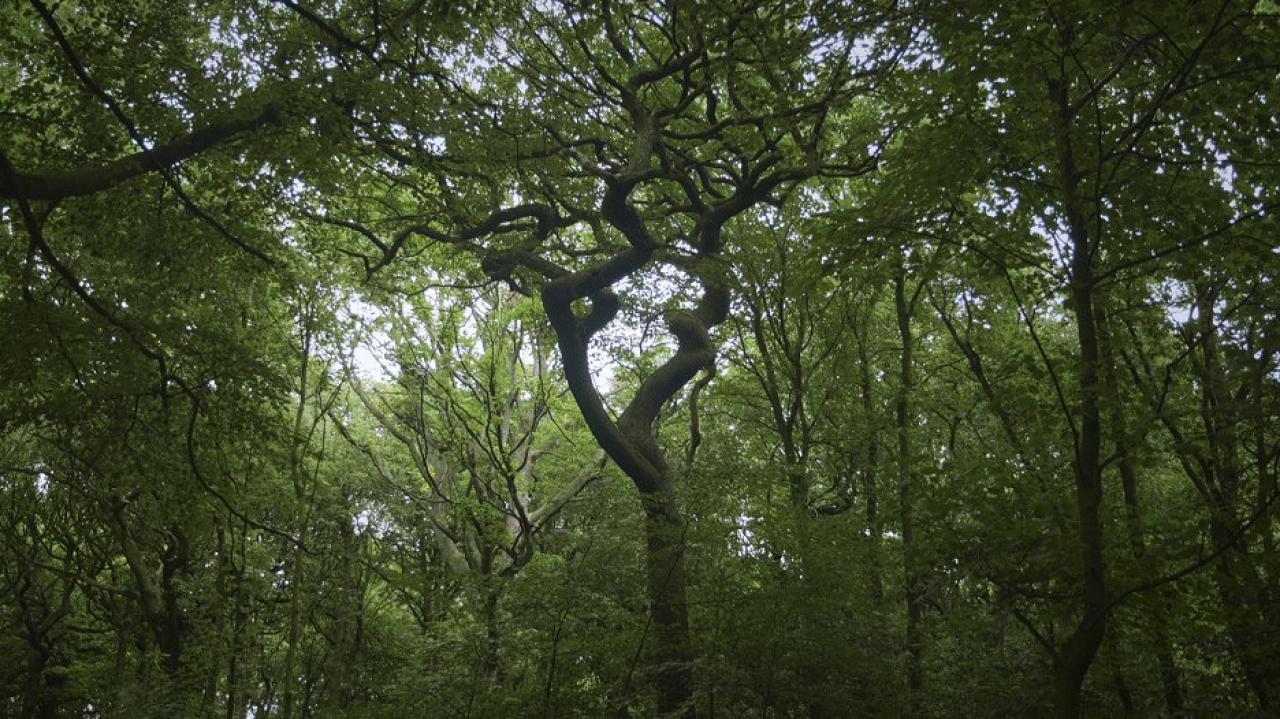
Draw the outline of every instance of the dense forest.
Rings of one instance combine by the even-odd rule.
[[[1280,717],[1280,6],[1270,0],[469,0],[2,0],[0,29],[0,715],[16,717],[442,717]]]

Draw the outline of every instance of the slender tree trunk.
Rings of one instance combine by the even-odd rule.
[[[923,671],[923,640],[921,624],[922,601],[914,524],[912,491],[913,487],[911,424],[913,420],[910,399],[914,388],[913,351],[914,340],[911,327],[913,304],[907,297],[904,259],[900,256],[894,284],[895,304],[901,349],[900,360],[900,380],[896,402],[896,419],[898,450],[898,496],[904,571],[904,593],[907,613],[906,638],[908,654],[907,677],[911,700],[911,715],[918,717],[924,680]]]
[[[214,637],[219,647],[206,656],[205,683],[201,696],[200,715],[205,716],[210,714],[218,693],[218,681],[221,674],[224,651],[221,647],[225,631],[227,610],[226,605],[229,594],[227,583],[229,575],[229,555],[226,540],[226,533],[220,520],[215,520],[215,538],[214,587],[209,612],[212,618],[207,630],[209,636]]]
[[[303,454],[310,440],[309,435],[303,436],[308,411],[310,384],[310,362],[312,356],[316,310],[313,299],[308,297],[298,318],[300,335],[298,375],[298,395],[290,447],[290,475],[297,510],[302,512],[298,532],[298,543],[290,547],[286,570],[289,586],[289,595],[286,656],[282,680],[283,694],[281,705],[283,719],[295,719],[297,661],[301,632],[303,590],[306,568],[302,548],[307,541],[316,488],[314,481],[308,486]]]
[[[238,719],[244,716],[240,672],[240,652],[243,642],[244,620],[239,597],[237,597],[236,614],[233,621],[231,656],[229,660],[227,678],[227,695],[225,715],[226,719]]]
[[[1084,599],[1080,620],[1055,659],[1056,715],[1064,719],[1073,719],[1081,714],[1081,694],[1083,682],[1102,642],[1109,610],[1103,553],[1101,510],[1102,499],[1101,454],[1102,427],[1099,400],[1101,390],[1099,340],[1094,307],[1094,258],[1100,237],[1090,238],[1080,195],[1081,175],[1077,166],[1072,144],[1071,129],[1073,118],[1069,87],[1065,78],[1049,82],[1050,98],[1059,109],[1056,130],[1064,208],[1071,245],[1070,272],[1070,303],[1077,331],[1078,367],[1079,426],[1075,438],[1074,468],[1079,550]],[[1070,28],[1066,28],[1066,42],[1072,42]]]
[[[879,498],[877,476],[880,449],[874,401],[874,385],[867,336],[868,327],[874,303],[870,303],[863,327],[857,331],[858,353],[860,368],[860,396],[863,415],[867,423],[868,434],[866,442],[864,465],[861,475],[866,505],[866,517],[869,539],[868,565],[871,576],[871,598],[877,609],[883,601],[883,572],[880,554],[883,531],[879,508]]]
[[[245,704],[247,700],[247,693],[243,690],[241,676],[241,653],[245,644],[244,634],[249,613],[246,604],[248,600],[244,587],[244,583],[247,554],[247,525],[242,525],[238,550],[239,562],[235,569],[233,600],[230,656],[228,664],[227,684],[226,719],[241,719],[245,714]],[[232,533],[232,545],[236,546],[234,527]]]
[[[1263,508],[1276,497],[1277,491],[1276,469],[1273,465],[1280,445],[1276,443],[1275,420],[1274,412],[1268,412],[1267,390],[1274,350],[1268,349],[1259,350],[1252,342],[1249,351],[1250,356],[1262,355],[1252,377],[1253,408],[1254,462],[1258,474],[1257,507]],[[1276,510],[1273,506],[1264,510],[1257,523],[1263,565],[1271,584],[1270,591],[1274,601],[1280,602],[1280,555],[1277,551],[1276,537],[1273,531],[1273,515]]]
[[[288,574],[291,584],[291,588],[287,618],[287,646],[282,679],[283,687],[283,694],[281,706],[281,716],[285,719],[293,719],[296,700],[295,686],[296,682],[298,648],[301,638],[301,593],[297,587],[302,581],[300,568],[297,564],[298,557],[296,551]]]

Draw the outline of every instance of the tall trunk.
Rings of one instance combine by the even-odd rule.
[[[296,504],[295,510],[302,512],[298,532],[298,542],[289,548],[289,554],[286,564],[286,576],[289,582],[289,595],[286,656],[282,680],[283,694],[281,706],[283,719],[293,719],[295,714],[297,661],[301,633],[302,593],[305,572],[303,548],[306,543],[316,487],[314,482],[308,483],[303,453],[310,440],[310,436],[304,436],[304,428],[307,417],[310,368],[316,305],[309,299],[304,302],[299,320],[300,341],[298,398],[295,410],[289,460],[290,476]]]
[[[665,717],[693,717],[691,667],[693,655],[689,632],[684,524],[679,512],[673,488],[669,484],[643,497],[645,516],[647,586],[651,604],[655,649],[654,656],[659,715]]]
[[[604,326],[593,317],[600,313],[616,312],[616,300],[609,295],[597,295],[591,317],[581,320],[574,316],[568,298],[557,297],[554,283],[543,292],[544,303],[561,346],[566,378],[579,408],[600,445],[632,480],[640,495],[645,515],[647,586],[654,631],[652,657],[659,708],[663,715],[692,719],[695,715],[692,686],[692,645],[689,634],[684,528],[670,471],[654,435],[654,424],[662,404],[714,358],[705,324],[694,316],[678,315],[669,320],[682,344],[673,357],[646,381],[616,423],[609,414],[593,385],[586,350],[590,334],[584,331],[584,324]]]
[[[164,669],[171,678],[177,675],[182,663],[183,641],[183,628],[173,581],[174,573],[185,570],[186,556],[185,539],[168,548],[162,560],[162,578],[159,587],[136,540],[129,530],[125,502],[115,497],[111,503],[113,526],[128,568],[133,578],[147,627],[163,658]]]
[[[314,715],[330,714],[345,715],[358,690],[358,667],[363,653],[365,625],[365,598],[368,582],[363,570],[364,563],[361,558],[366,552],[365,537],[357,535],[351,522],[344,522],[339,525],[341,552],[337,574],[341,579],[343,587],[341,608],[335,619],[332,637],[337,650],[332,662],[324,671],[329,672],[321,694],[328,703],[315,708]],[[496,627],[497,588],[494,592],[494,626]],[[496,657],[496,642],[493,646]]]
[[[183,529],[175,526],[170,531],[172,542],[167,548],[162,560],[161,571],[161,591],[163,603],[163,618],[160,623],[159,632],[160,647],[165,657],[165,669],[171,677],[177,675],[182,661],[184,623],[182,613],[178,605],[178,589],[175,582],[178,573],[185,573],[189,570],[190,556],[189,544]]]
[[[1080,715],[1082,685],[1104,636],[1109,607],[1105,578],[1101,515],[1102,491],[1101,453],[1102,425],[1099,406],[1099,395],[1102,389],[1099,376],[1100,354],[1094,306],[1094,257],[1100,237],[1090,238],[1080,195],[1082,176],[1077,167],[1071,136],[1073,114],[1068,81],[1064,78],[1050,82],[1050,95],[1058,110],[1056,133],[1064,207],[1071,246],[1070,265],[1070,305],[1075,320],[1078,348],[1079,429],[1075,441],[1074,468],[1079,550],[1084,599],[1080,620],[1054,660],[1056,713],[1060,717],[1073,719]]]
[[[247,617],[244,605],[244,594],[242,584],[242,577],[238,577],[232,622],[232,636],[227,675],[226,719],[239,719],[244,716],[244,705],[245,695],[242,688],[240,661],[241,651],[244,645],[244,636]]]
[[[1257,507],[1262,508],[1276,496],[1277,490],[1276,470],[1273,466],[1277,447],[1273,445],[1274,437],[1274,412],[1269,412],[1267,391],[1275,349],[1258,349],[1255,342],[1250,342],[1249,356],[1260,356],[1258,364],[1252,374],[1252,409],[1254,444],[1254,462],[1258,476]],[[1280,602],[1280,555],[1277,551],[1276,537],[1272,530],[1274,506],[1263,511],[1257,522],[1257,533],[1261,540],[1260,551],[1270,584],[1270,591],[1274,601]]]
[[[293,719],[296,700],[295,686],[296,682],[298,648],[301,640],[301,592],[297,587],[301,584],[302,574],[298,554],[295,550],[288,574],[291,583],[287,619],[286,654],[282,679],[283,687],[283,696],[281,706],[281,716],[285,719]]]
[[[900,379],[896,402],[896,420],[898,451],[898,497],[904,571],[904,592],[907,613],[906,636],[908,654],[907,677],[911,700],[911,714],[918,716],[923,686],[923,640],[921,627],[922,601],[914,524],[912,491],[913,487],[911,426],[912,416],[910,401],[914,387],[912,318],[913,302],[907,298],[904,258],[899,255],[898,268],[894,283],[895,305],[901,347],[900,362]]]
[[[801,581],[811,581],[820,564],[813,558],[812,525],[813,517],[810,508],[810,490],[806,474],[804,459],[798,455],[792,439],[789,437],[784,440],[784,466],[789,488],[789,503],[796,534],[796,557]]]
[[[216,700],[218,691],[218,681],[221,675],[222,661],[225,655],[222,646],[225,630],[227,610],[226,605],[229,594],[227,583],[230,573],[226,533],[221,520],[215,520],[214,581],[214,588],[209,609],[211,620],[207,630],[209,636],[215,638],[219,647],[207,656],[205,670],[205,683],[202,693],[199,713],[203,716],[211,714],[210,709]]]
[[[486,638],[486,643],[484,655],[484,674],[489,681],[496,684],[501,679],[500,649],[501,645],[501,638],[498,613],[500,594],[499,578],[491,573],[486,573],[481,580],[481,590],[483,594],[483,614],[485,622]]]
[[[662,408],[703,369],[714,364],[716,354],[709,331],[728,317],[731,295],[721,279],[712,274],[699,275],[704,290],[694,310],[669,310],[664,317],[668,331],[677,339],[676,352],[642,381],[631,400],[616,421],[594,385],[588,354],[591,338],[613,320],[621,305],[609,286],[648,264],[656,246],[644,223],[627,202],[633,183],[609,185],[601,207],[606,220],[627,237],[630,247],[590,269],[556,276],[543,286],[540,297],[561,351],[565,380],[593,437],[636,486],[645,508],[649,598],[655,626],[654,659],[660,710],[687,719],[694,718],[692,643],[690,638],[683,520],[679,514],[674,483],[656,435],[658,416]],[[699,223],[698,254],[706,259],[719,256],[720,230],[733,212],[708,208]],[[588,299],[591,308],[583,317],[574,312],[573,302]]]
[[[245,714],[245,706],[247,695],[242,686],[240,661],[241,653],[245,646],[244,636],[249,615],[249,609],[246,605],[249,600],[249,596],[244,587],[247,553],[248,523],[241,525],[238,544],[236,540],[237,535],[233,527],[231,533],[231,543],[238,556],[238,563],[228,558],[228,565],[234,568],[235,572],[233,581],[231,645],[230,645],[227,675],[227,693],[225,719],[241,719]]]
[[[867,334],[869,322],[875,303],[870,301],[863,327],[856,330],[858,356],[860,367],[860,396],[862,411],[867,424],[868,435],[866,441],[864,465],[861,476],[866,505],[866,518],[869,541],[868,563],[871,576],[871,598],[877,609],[883,601],[883,577],[880,553],[883,531],[879,508],[879,498],[877,482],[877,473],[879,458],[879,436],[874,404],[874,386]]]
[[[24,719],[32,719],[56,716],[56,704],[51,696],[45,690],[45,669],[50,656],[48,651],[42,648],[32,647],[29,652],[22,695],[22,704],[20,716]]]

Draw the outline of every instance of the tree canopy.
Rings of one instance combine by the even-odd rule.
[[[434,0],[14,1],[0,5],[0,337],[0,687],[0,715],[19,717],[632,717],[1271,716],[1280,709],[1280,225],[1280,8],[1272,0],[1019,2],[763,0],[440,2]]]

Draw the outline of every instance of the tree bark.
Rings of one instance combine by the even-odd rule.
[[[659,716],[690,717],[694,716],[692,677],[693,652],[689,632],[684,526],[676,501],[674,487],[669,487],[643,497],[645,516],[647,586],[651,605],[655,648],[654,655]]]
[[[32,647],[29,652],[26,670],[26,675],[22,693],[22,706],[20,716],[24,719],[51,719],[57,715],[57,701],[47,692],[46,669],[50,655],[46,649]]]
[[[281,122],[280,106],[266,103],[258,108],[249,106],[235,109],[227,115],[169,143],[101,164],[69,169],[60,169],[29,173],[16,171],[11,175],[0,175],[0,197],[32,200],[53,201],[96,193],[143,175],[170,167],[228,141],[239,135]]]
[[[906,602],[906,641],[908,654],[907,679],[911,705],[911,715],[919,716],[924,680],[923,668],[922,601],[914,522],[912,490],[913,486],[911,425],[912,421],[911,395],[914,389],[913,354],[914,344],[911,323],[915,299],[907,297],[905,259],[899,254],[897,272],[894,282],[895,309],[901,346],[900,361],[900,380],[895,405],[898,451],[898,498],[904,570],[904,594]]]
[[[615,318],[620,302],[610,288],[616,282],[640,270],[651,260],[656,246],[643,222],[626,200],[637,180],[609,182],[602,204],[603,217],[628,240],[630,247],[582,271],[554,275],[541,289],[542,304],[556,335],[567,384],[595,440],[632,481],[640,494],[646,518],[646,531],[649,599],[655,631],[654,659],[659,710],[665,715],[691,719],[695,718],[683,530],[672,475],[656,437],[656,424],[661,407],[716,358],[709,331],[728,317],[730,295],[722,280],[710,273],[700,277],[703,293],[694,310],[669,310],[664,317],[668,331],[678,340],[675,353],[645,378],[616,422],[595,387],[588,358],[589,340]],[[713,258],[719,255],[721,227],[729,218],[746,207],[744,198],[735,197],[729,206],[706,208],[699,218],[698,257]],[[590,302],[590,310],[583,317],[574,313],[573,302],[585,299]]]
[[[126,502],[114,497],[111,503],[113,527],[135,585],[147,627],[163,658],[163,666],[170,678],[175,677],[181,669],[185,629],[177,604],[176,589],[173,585],[173,576],[180,571],[185,572],[188,559],[182,532],[175,527],[172,531],[176,540],[162,558],[162,576],[159,585],[147,564],[140,547],[128,528]]]
[[[1078,432],[1073,418],[1069,418],[1075,433],[1074,462],[1076,506],[1078,523],[1077,534],[1084,599],[1079,621],[1055,659],[1055,707],[1057,716],[1070,719],[1080,716],[1082,684],[1103,640],[1109,610],[1103,551],[1101,515],[1102,490],[1101,461],[1102,424],[1099,405],[1100,383],[1100,350],[1094,303],[1094,258],[1099,238],[1090,238],[1080,195],[1081,174],[1075,159],[1071,133],[1073,117],[1067,79],[1049,81],[1049,93],[1058,110],[1055,130],[1063,204],[1071,247],[1070,264],[1070,304],[1076,327],[1078,351]]]
[[[865,496],[865,512],[869,542],[868,562],[871,575],[871,596],[874,607],[879,608],[883,601],[883,573],[880,553],[883,533],[882,522],[879,509],[879,497],[877,475],[880,447],[874,402],[874,386],[867,334],[875,303],[870,301],[866,315],[862,318],[863,327],[855,330],[860,368],[860,397],[862,410],[866,423],[868,435],[866,441],[864,466],[860,475]]]

